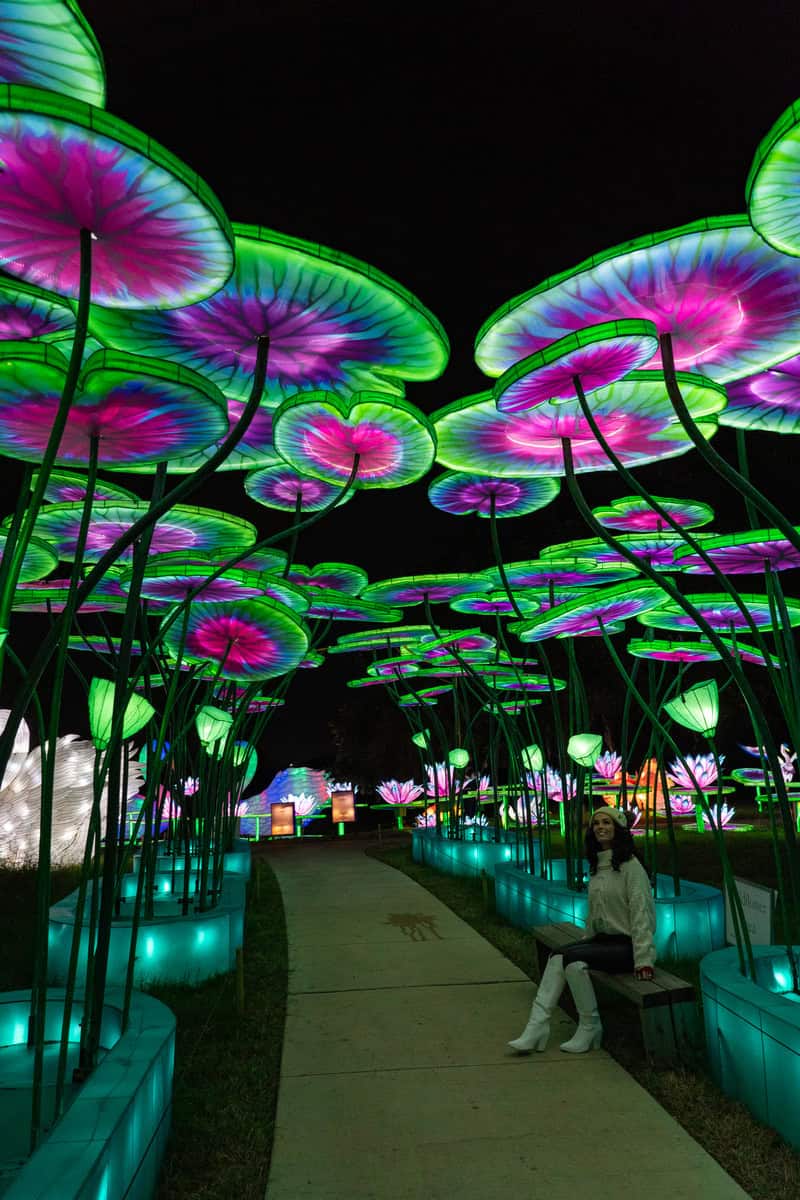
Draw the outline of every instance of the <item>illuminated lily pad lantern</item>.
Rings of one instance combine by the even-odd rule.
[[[800,105],[795,101],[781,115],[757,147],[746,185],[747,202],[753,227],[772,246],[789,255],[800,256]]]
[[[249,473],[244,479],[244,489],[252,500],[267,507],[288,512],[316,512],[330,504],[339,496],[339,504],[350,501],[356,493],[352,488],[345,492],[340,486],[303,474],[282,461]]]
[[[652,569],[663,571],[677,571],[682,569],[676,559],[676,553],[686,548],[686,542],[679,533],[667,530],[653,533],[632,533],[616,535],[615,540],[623,548],[634,554]],[[570,556],[589,559],[600,564],[616,565],[629,563],[622,551],[598,538],[576,540],[543,548],[541,552],[543,558],[565,559]],[[694,534],[697,540],[704,542],[704,534]]]
[[[508,616],[531,615],[539,610],[542,606],[538,600],[532,599],[524,592],[514,594],[514,603],[503,589],[484,594],[459,597],[450,602],[450,608],[454,611],[479,616]]]
[[[764,431],[785,434],[800,434],[800,355],[796,355],[786,361],[727,385],[728,405],[720,417],[720,424],[748,431]]]
[[[314,392],[289,398],[275,412],[273,432],[275,446],[280,456],[298,471],[332,483],[346,484],[357,461],[357,484],[359,488],[392,488],[405,486],[422,477],[432,466],[435,450],[435,437],[427,417],[406,401],[388,394],[361,392],[348,399],[331,393]]]
[[[557,404],[576,399],[576,377],[586,395],[602,387],[606,387],[646,364],[658,350],[658,337],[655,325],[651,321],[632,319],[589,326],[567,336],[509,368],[500,379],[494,390],[499,410],[509,413],[521,413],[545,403]]]
[[[227,281],[233,266],[232,231],[216,197],[197,175],[151,138],[104,111],[47,91],[12,85],[4,89],[0,115],[0,265],[17,278],[75,299],[79,291],[81,229],[92,232],[91,298],[109,308],[174,308],[196,302],[217,291]]]
[[[646,500],[638,496],[624,496],[608,505],[593,508],[592,514],[599,524],[605,527],[633,533],[646,534],[659,533],[664,527],[663,519]],[[713,508],[699,501],[677,499],[670,497],[654,496],[653,500],[678,524],[684,529],[694,529],[707,524],[714,518]],[[724,423],[725,409],[719,415],[720,423]]]
[[[423,634],[414,650],[424,658],[435,661],[455,653],[486,657],[494,654],[496,647],[496,639],[478,629],[443,631],[439,630],[436,634],[429,631]]]
[[[112,681],[96,678],[91,681],[89,692],[89,721],[92,738],[98,750],[104,750],[108,747],[111,737],[116,685]],[[133,693],[127,701],[122,720],[121,737],[123,741],[135,735],[148,722],[155,712],[154,708],[146,698]]]
[[[654,638],[650,639],[634,638],[629,641],[627,647],[628,652],[635,657],[665,662],[688,663],[719,661],[721,654],[709,643],[686,641],[674,641]]]
[[[318,588],[335,590],[353,596],[358,596],[368,584],[368,575],[363,569],[353,564],[334,562],[322,562],[312,568],[298,563],[293,563],[287,577],[290,583],[312,589]]]
[[[575,400],[552,405],[548,403],[518,414],[499,411],[491,393],[479,393],[446,406],[431,415],[438,443],[437,462],[454,470],[480,472],[505,477],[564,475],[562,439],[569,438],[577,473],[614,469]],[[684,454],[693,447],[670,404],[661,374],[643,370],[593,393],[587,399],[594,420],[620,461],[631,468]],[[716,433],[716,415],[726,404],[724,389],[698,376],[680,374],[681,390],[688,407],[707,439]]]
[[[150,549],[152,554],[190,550],[232,556],[238,552],[243,552],[256,543],[257,534],[254,526],[243,519],[209,509],[175,505],[154,524]],[[86,561],[96,561],[148,510],[145,504],[125,505],[108,502],[96,502],[92,508],[91,522],[84,553]],[[36,535],[49,542],[60,558],[69,559],[74,555],[83,508],[81,503],[47,505],[37,516],[35,526]],[[128,558],[133,554],[130,546],[121,557]]]
[[[663,708],[671,718],[684,727],[713,738],[719,718],[719,698],[718,689],[715,679],[697,683],[680,695],[664,703]]]
[[[62,465],[89,465],[94,441],[98,459],[105,469],[152,470],[157,463],[207,445],[225,432],[223,396],[198,374],[154,360],[147,360],[113,352],[100,351],[91,356],[82,369],[55,460]],[[33,462],[41,461],[58,411],[69,364],[58,347],[41,343],[0,342],[0,454]]]
[[[738,604],[726,593],[703,593],[687,595],[686,600],[697,609],[704,621],[715,631],[726,632],[750,627]],[[697,622],[675,602],[664,597],[663,602],[638,615],[639,621],[647,627],[661,629],[697,631]],[[772,627],[772,614],[768,597],[764,595],[740,594],[739,598],[756,627],[768,632]],[[800,625],[800,602],[786,597],[785,602],[789,624],[793,627]]]
[[[62,340],[71,336],[75,326],[75,314],[66,299],[46,290],[10,277],[0,278],[0,340],[17,340],[38,339],[49,341]]]
[[[180,552],[150,556],[141,577],[140,591],[143,598],[164,602],[183,602],[191,596],[193,602],[201,603],[256,598],[266,594],[266,579],[278,584],[271,575],[265,577],[236,568],[227,568],[221,573],[217,573],[216,561],[208,555],[205,563],[197,563],[198,554],[189,562]],[[129,588],[133,573],[128,569],[120,575],[120,585],[124,592]]]
[[[473,575],[463,574],[433,575],[397,577],[369,584],[362,594],[362,599],[388,604],[396,604],[404,607],[427,603],[448,603],[457,596],[482,594],[490,590],[489,581]]]
[[[504,518],[526,515],[544,507],[559,495],[560,480],[543,477],[535,479],[511,479],[458,472],[446,472],[429,485],[428,496],[434,507],[457,516],[473,514],[485,518],[495,515]]]
[[[373,651],[380,652],[388,651],[393,647],[410,646],[419,641],[422,635],[430,632],[428,625],[403,625],[355,632],[341,635],[335,644],[329,647],[328,653],[332,654]]]
[[[281,461],[274,447],[272,435],[273,429],[273,411],[263,404],[257,408],[244,434],[222,462],[215,468],[222,471],[241,470],[251,470],[269,467]],[[227,416],[222,432],[217,432],[214,440],[209,441],[196,452],[171,459],[169,465],[169,474],[190,474],[202,467],[205,462],[216,453],[222,443],[237,425],[245,410],[245,402],[227,397],[225,401]]]
[[[777,530],[768,528],[713,537],[703,542],[703,550],[724,575],[741,574],[762,574],[768,571],[783,571],[800,567],[800,552]],[[711,568],[689,547],[685,546],[675,552],[675,563],[678,568],[691,574],[711,574]]]
[[[550,637],[569,637],[590,630],[600,630],[602,624],[620,622],[642,614],[662,603],[665,598],[663,591],[655,584],[640,582],[633,584],[619,584],[588,592],[586,596],[559,606],[529,620],[510,623],[509,627],[522,642],[538,641]]]
[[[58,564],[58,555],[54,547],[47,541],[41,538],[33,538],[26,548],[20,575],[20,583],[41,582]],[[6,541],[6,537],[4,533],[0,535],[0,560]]]
[[[76,4],[70,0],[3,0],[0,4],[0,82],[28,85],[61,93],[88,104],[103,107],[105,100],[106,81],[102,54],[94,34]]]
[[[402,393],[404,380],[435,379],[445,367],[449,352],[446,336],[435,318],[404,287],[369,265],[340,252],[257,226],[234,224],[236,261],[231,281],[206,300],[179,313],[141,313],[128,320],[99,309],[92,314],[91,330],[102,343],[133,352],[167,358],[205,374],[229,397],[246,399],[250,392],[259,339],[270,338],[264,400],[274,406],[303,389],[348,393],[372,389]]]
[[[593,586],[599,587],[628,580],[636,580],[640,574],[633,565],[625,563],[600,563],[589,557],[571,557],[563,560],[554,556],[540,559],[509,563],[504,568],[506,578],[511,589],[558,589],[562,595],[568,590]],[[481,572],[481,578],[486,579],[493,589],[502,587],[502,579],[497,566]]]
[[[301,620],[287,607],[267,598],[234,602],[212,602],[191,606],[184,646],[180,645],[181,631],[176,622],[164,634],[164,646],[175,660],[180,654],[185,662],[210,663],[222,678],[246,682],[272,678],[294,670],[305,655],[308,645],[308,633]]]
[[[800,345],[800,265],[767,244],[743,215],[703,219],[678,228],[647,235],[609,249],[509,300],[484,323],[476,338],[476,362],[487,375],[495,377],[562,338],[605,320],[643,319],[652,321],[659,335],[671,334],[676,368],[725,383],[748,375],[795,355]],[[658,353],[646,365],[652,370],[660,365]]]
[[[81,502],[86,499],[87,485],[87,475],[63,470],[53,470],[49,476],[44,495],[45,501],[53,503]],[[93,489],[94,500],[128,503],[138,503],[140,498],[133,492],[114,483],[97,479]],[[38,474],[34,473],[31,482],[31,488],[35,487]]]
[[[402,610],[384,603],[378,603],[364,597],[350,596],[343,592],[316,587],[307,589],[305,593],[309,603],[307,613],[309,617],[322,618],[335,621],[387,622],[387,624],[398,621],[402,616]]]

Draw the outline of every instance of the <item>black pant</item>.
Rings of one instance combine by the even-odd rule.
[[[563,955],[564,967],[576,962],[585,962],[591,968],[611,973],[628,973],[633,971],[634,967],[633,951],[631,938],[626,935],[597,933],[588,940],[572,943],[562,948],[551,951],[550,957],[558,954]]]

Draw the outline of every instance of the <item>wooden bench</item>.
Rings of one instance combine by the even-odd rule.
[[[653,981],[638,980],[631,974],[611,974],[596,970],[591,971],[592,979],[603,987],[622,996],[638,1009],[645,1053],[649,1059],[666,1063],[695,1058],[703,1043],[702,1025],[695,988],[690,984],[657,966]],[[565,922],[534,927],[532,931],[535,939],[540,979],[550,952],[580,940],[587,931],[571,923]],[[572,1015],[576,1016],[569,989],[565,987],[561,1006]]]

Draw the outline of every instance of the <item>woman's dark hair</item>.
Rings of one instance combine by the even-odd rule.
[[[614,870],[619,871],[620,865],[634,857],[634,843],[633,836],[629,827],[624,829],[615,822],[614,827],[614,838],[611,845],[612,855],[611,863]],[[591,819],[584,838],[584,850],[585,856],[589,863],[589,872],[592,877],[597,872],[598,856],[600,848],[593,831]]]

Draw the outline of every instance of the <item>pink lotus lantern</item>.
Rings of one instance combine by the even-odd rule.
[[[595,774],[608,782],[616,782],[621,775],[622,759],[618,753],[611,751],[605,751],[595,760],[594,769]]]
[[[413,780],[399,781],[392,779],[383,782],[377,786],[376,792],[385,803],[397,806],[413,804],[423,793],[424,789],[422,785],[416,784]]]
[[[716,785],[718,777],[718,765],[714,755],[709,753],[695,756],[686,756],[685,764],[677,760],[669,764],[667,778],[670,786],[677,790],[695,791],[699,789],[704,791],[709,790]],[[724,756],[719,756],[719,763],[724,762]]]

